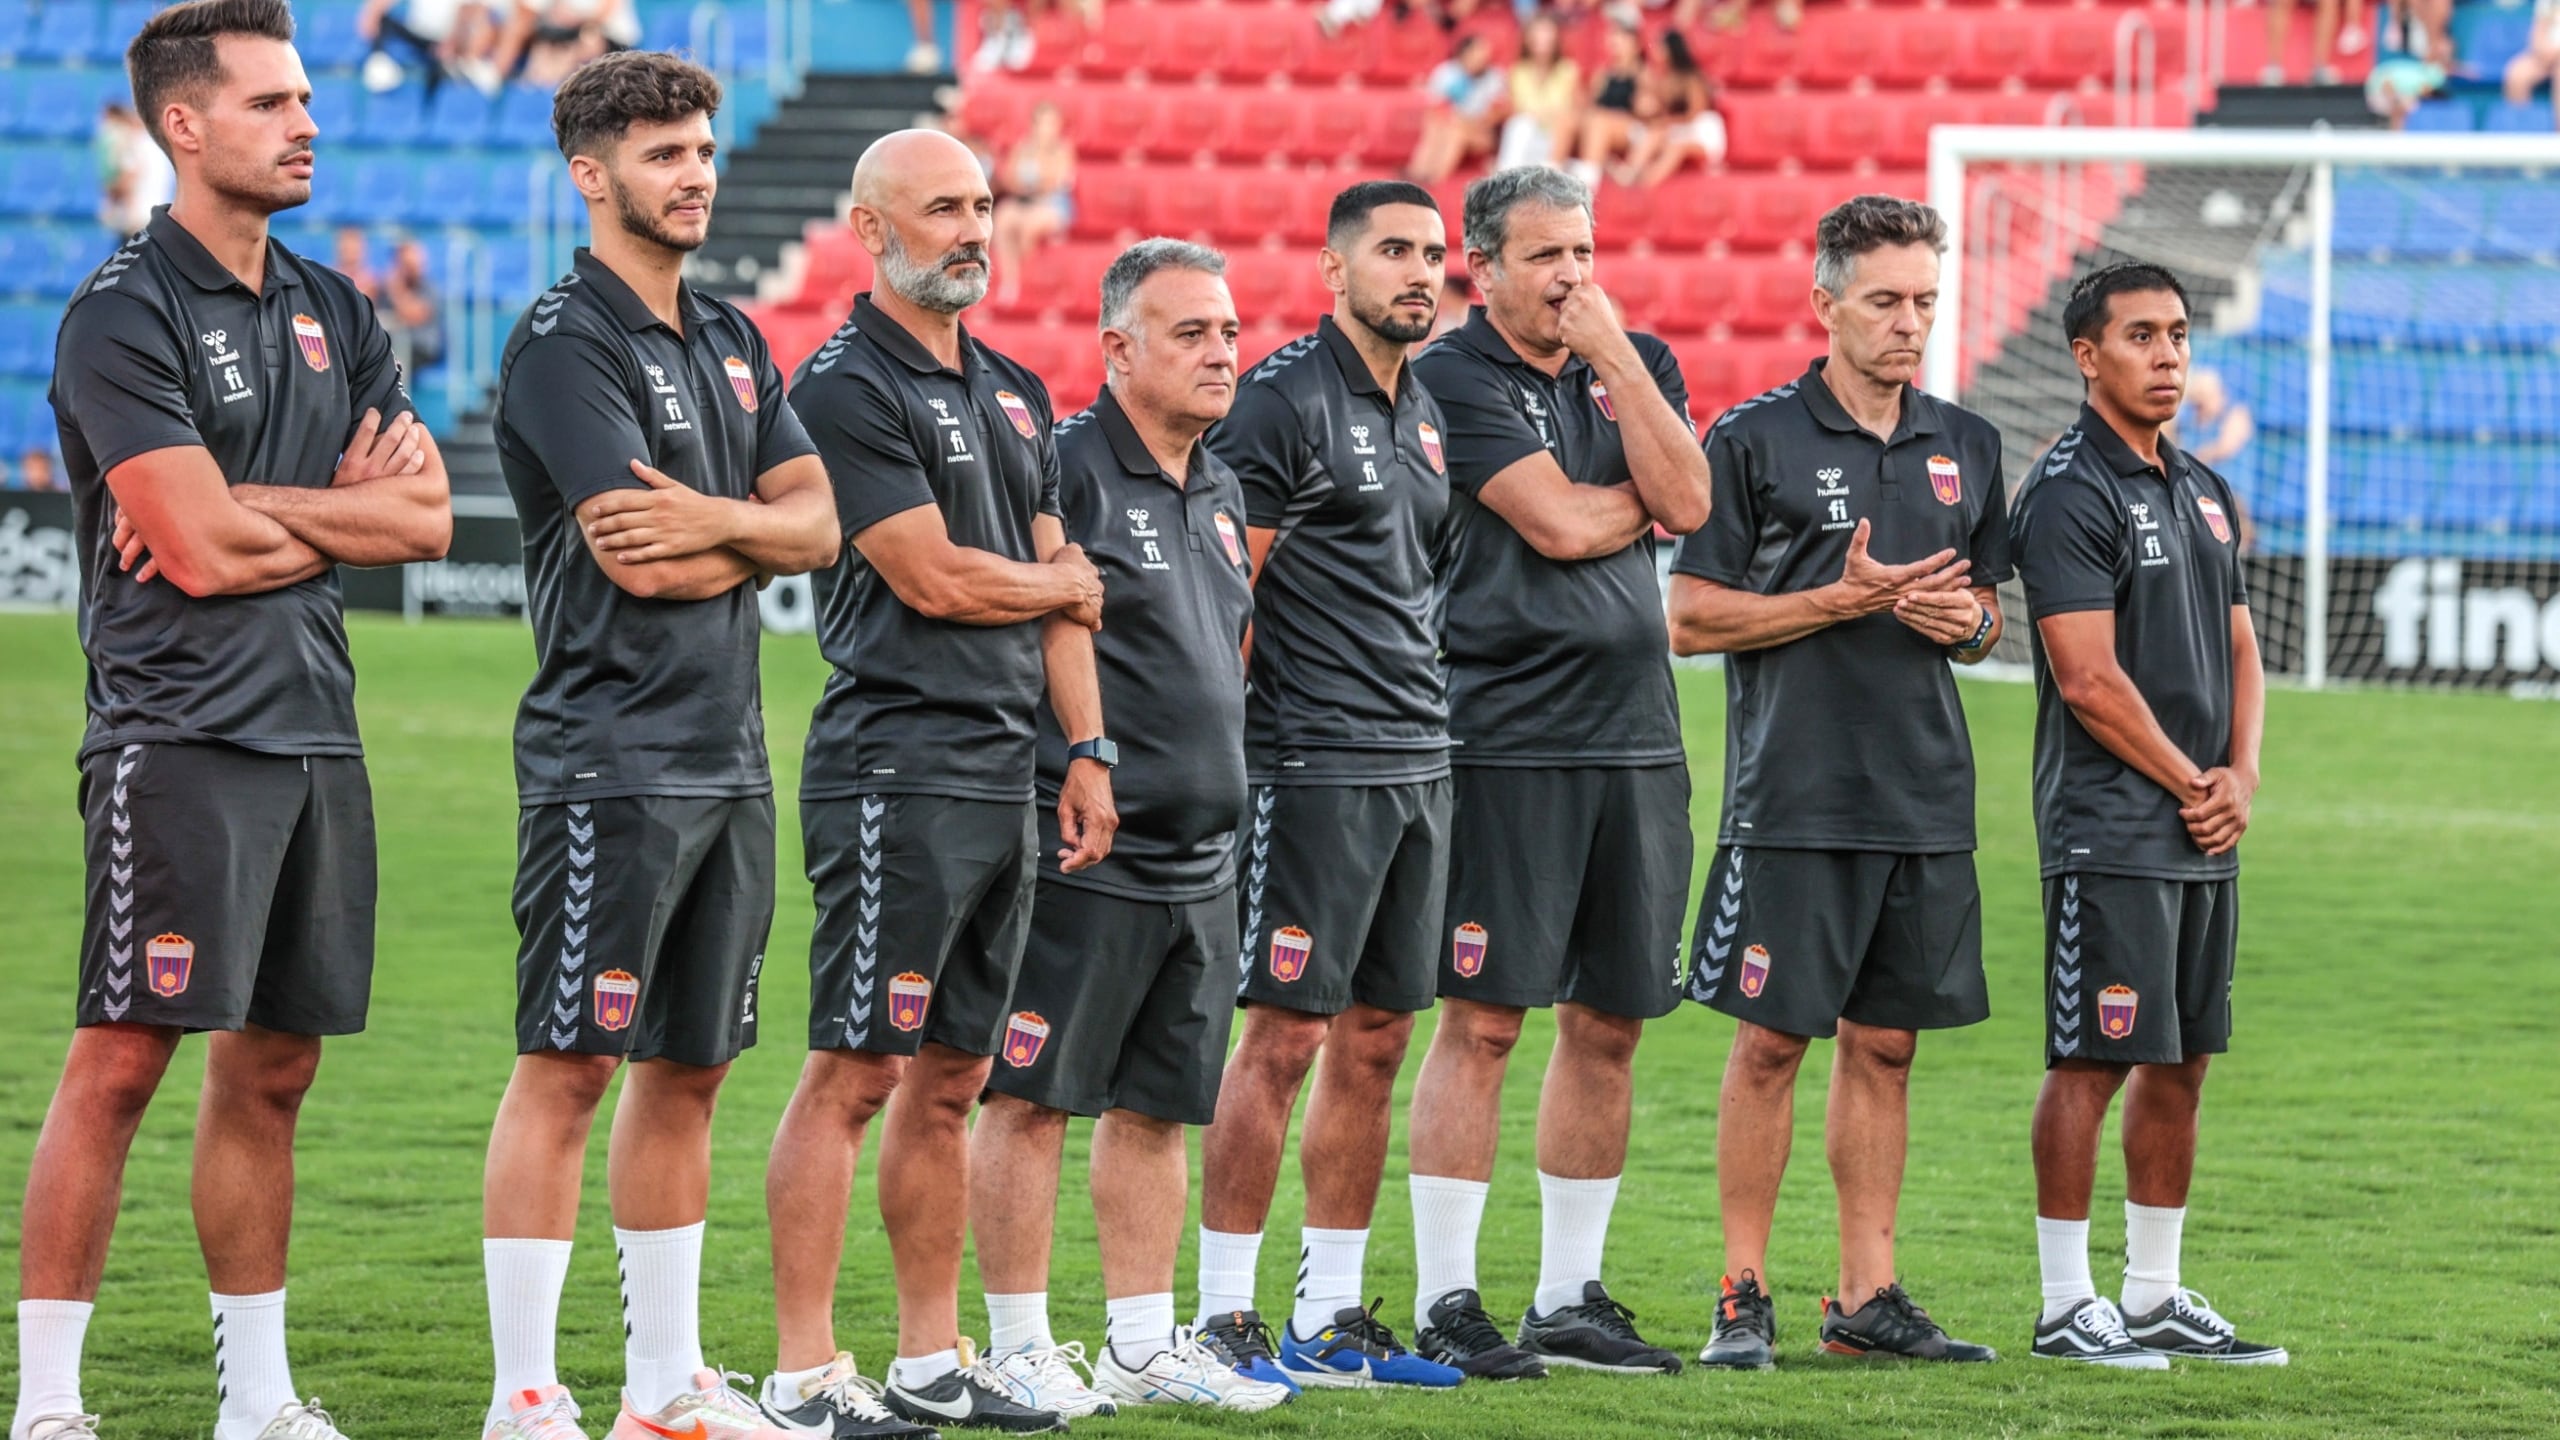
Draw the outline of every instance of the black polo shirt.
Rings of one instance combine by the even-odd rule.
[[[866,291],[847,320],[796,374],[790,398],[827,463],[848,541],[881,520],[924,505],[939,507],[953,544],[1028,563],[1039,559],[1031,529],[1035,515],[1061,513],[1051,400],[1039,377],[961,330],[962,367],[947,369],[913,336],[872,304]],[[834,667],[817,707],[807,741],[802,795],[815,800],[875,793],[909,793],[1004,802],[1025,802],[1033,796],[1036,719],[1045,692],[1040,619],[998,627],[931,619],[909,608],[850,542],[820,617],[821,650]]]
[[[1725,799],[1720,845],[1929,853],[1968,851],[1975,847],[1974,757],[1947,650],[1885,612],[1832,625],[1790,643],[1723,657],[1729,701]],[[1804,377],[1729,409],[1707,438],[1714,506],[1707,524],[1681,542],[1673,571],[1762,594],[1798,593],[1839,579],[1857,520],[1870,521],[1869,554],[1884,564],[1909,563],[1946,548],[1971,561],[1970,585],[1995,585],[2011,577],[1999,433],[1988,420],[1906,386],[1894,435],[1881,440],[1852,421],[1823,380],[1819,358]]]
[[[2013,546],[2032,618],[2098,609],[2114,611],[2116,658],[2169,737],[2201,769],[2228,764],[2234,708],[2230,610],[2248,603],[2237,547],[2237,503],[2225,479],[2160,438],[2161,467],[2142,460],[2093,408],[2084,405],[2077,422],[2031,470],[2012,521]],[[2238,874],[2238,851],[2210,857],[2197,847],[2177,812],[2183,801],[2117,757],[2087,731],[2061,698],[2038,633],[2032,643],[2039,706],[2034,753],[2035,800],[2043,875],[2079,871],[2183,880],[2223,879]]]
[[[1206,438],[1242,482],[1249,524],[1279,532],[1258,584],[1246,734],[1249,767],[1257,783],[1384,786],[1439,778],[1449,764],[1448,706],[1438,655],[1440,614],[1434,554],[1450,499],[1443,413],[1409,368],[1389,400],[1351,340],[1327,316],[1313,333],[1284,346],[1246,375],[1230,415]]]
[[[1575,561],[1548,560],[1477,498],[1484,483],[1524,457],[1546,450],[1575,484],[1618,485],[1632,479],[1613,401],[1589,364],[1575,356],[1553,377],[1523,361],[1477,306],[1466,323],[1424,352],[1413,367],[1446,414],[1452,502],[1442,559],[1448,595],[1444,639],[1454,763],[1462,766],[1623,767],[1678,763],[1683,753],[1652,530],[1610,555]],[[1630,337],[1672,408],[1687,414],[1685,383],[1670,349],[1649,333]]]
[[[1038,792],[1044,878],[1134,899],[1182,904],[1212,898],[1233,883],[1233,832],[1243,818],[1247,789],[1243,742],[1245,686],[1241,648],[1253,606],[1242,491],[1232,471],[1203,446],[1194,446],[1185,482],[1177,483],[1163,470],[1107,388],[1091,408],[1059,423],[1055,433],[1067,535],[1086,550],[1106,581],[1106,624],[1093,638],[1104,712],[1121,752],[1111,787],[1121,824],[1107,859],[1074,875],[1059,872],[1056,805],[1067,766],[1067,739],[1049,706],[1039,706]]]
[[[608,267],[580,248],[571,272],[538,298],[516,324],[503,351],[495,428],[501,467],[519,514],[538,667],[519,709],[514,742],[521,804],[531,805],[630,795],[742,797],[771,791],[760,699],[758,602],[752,583],[703,600],[644,599],[627,593],[604,574],[580,531],[575,507],[604,490],[646,488],[628,467],[637,458],[696,491],[734,501],[751,497],[758,476],[813,449],[789,407],[762,335],[735,307],[683,285],[678,292],[685,333],[671,329]]]
[[[412,409],[389,339],[352,282],[269,239],[262,292],[248,289],[162,208],[77,289],[60,326],[50,397],[73,499],[82,578],[79,628],[88,667],[83,755],[131,743],[222,742],[276,755],[361,755],[336,571],[256,595],[191,598],[164,577],[140,584],[120,570],[112,539],[115,510],[104,476],[122,462],[155,450],[202,446],[229,483],[325,489],[365,409],[379,409],[386,422]]]

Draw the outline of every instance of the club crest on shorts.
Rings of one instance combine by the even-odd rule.
[[[1225,553],[1231,565],[1242,566],[1246,558],[1235,522],[1223,511],[1215,516],[1215,526]]]
[[[594,985],[594,1016],[597,1027],[607,1031],[625,1030],[634,1020],[641,986],[637,978],[628,971],[609,970],[599,975]]]
[[[2098,996],[2099,1029],[2107,1039],[2124,1040],[2134,1031],[2140,997],[2134,989],[2119,984],[2105,987]]]
[[[1955,460],[1945,456],[1932,456],[1926,461],[1933,495],[1942,504],[1951,506],[1959,504],[1962,498],[1962,484],[1960,470]]]
[[[995,394],[999,405],[1019,434],[1026,439],[1036,438],[1036,427],[1032,413],[1023,398],[1013,392],[1000,390]]]
[[[1296,926],[1287,926],[1275,931],[1269,946],[1269,967],[1275,979],[1282,982],[1295,982],[1305,971],[1312,952],[1312,939],[1309,932]]]
[[[152,992],[165,998],[177,997],[186,990],[190,982],[195,948],[192,942],[175,933],[164,933],[151,938],[146,945],[147,980]]]
[[[932,990],[932,982],[919,973],[910,971],[897,974],[889,981],[888,1004],[888,1018],[891,1025],[898,1030],[912,1032],[921,1028],[925,1020]]]
[[[1591,381],[1589,389],[1596,406],[1606,419],[1615,422],[1614,405],[1603,382],[1595,378]]]
[[[1465,922],[1453,930],[1452,955],[1453,970],[1462,978],[1474,978],[1482,972],[1487,954],[1488,933],[1484,927],[1474,922]]]
[[[750,413],[755,413],[759,407],[753,372],[744,360],[731,356],[724,359],[723,366],[733,390],[743,408]]]
[[[301,355],[310,369],[316,372],[326,372],[331,368],[325,332],[318,321],[309,315],[297,313],[292,317],[291,324]]]
[[[1017,1011],[1010,1018],[1003,1037],[1002,1054],[1007,1063],[1017,1069],[1026,1068],[1037,1060],[1051,1031],[1051,1025],[1036,1012]]]
[[[2229,544],[2232,538],[2228,517],[2222,506],[2213,497],[2199,495],[2197,503],[2212,533],[2218,542]]]
[[[1739,980],[1740,988],[1745,997],[1755,999],[1761,995],[1768,981],[1772,957],[1766,946],[1755,944],[1748,946],[1743,958]]]
[[[1417,437],[1428,462],[1436,473],[1445,475],[1445,461],[1440,434],[1433,425],[1425,422],[1417,424]]]

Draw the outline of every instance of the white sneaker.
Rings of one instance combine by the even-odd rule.
[[[1035,57],[1036,45],[1032,29],[1018,18],[1008,38],[1003,57],[1003,66],[1007,71],[1018,72],[1027,68]]]
[[[1102,1393],[1133,1404],[1174,1404],[1250,1413],[1270,1410],[1293,1399],[1294,1392],[1287,1384],[1250,1379],[1224,1362],[1216,1353],[1196,1339],[1190,1326],[1177,1329],[1174,1345],[1134,1371],[1120,1364],[1108,1345],[1094,1369],[1096,1388]]]
[[[911,74],[928,75],[938,73],[943,67],[943,55],[938,45],[928,41],[921,41],[912,46],[905,59],[905,70]]]
[[[315,1397],[306,1402],[290,1403],[280,1409],[275,1418],[256,1434],[255,1440],[346,1440]]]
[[[1073,1419],[1117,1414],[1116,1403],[1094,1390],[1086,1379],[1090,1371],[1082,1342],[1069,1342],[1046,1349],[1018,1351],[995,1360],[991,1367],[1007,1395],[1023,1406]]]
[[[521,1390],[510,1396],[503,1411],[492,1414],[482,1440],[590,1440],[578,1423],[581,1413],[569,1391],[561,1385]]]
[[[30,1421],[27,1440],[96,1440],[101,1417],[93,1414],[58,1414],[35,1417]]]
[[[980,45],[973,55],[970,64],[972,73],[986,73],[1005,68],[1006,57],[1011,43],[1012,26],[1019,23],[1008,17],[1000,17],[997,23],[982,34]]]

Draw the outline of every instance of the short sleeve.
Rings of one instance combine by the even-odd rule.
[[[1053,432],[1043,430],[1039,444],[1042,468],[1041,488],[1038,513],[1064,518],[1062,487],[1062,469]]]
[[[1690,409],[1690,397],[1686,387],[1685,376],[1672,349],[1656,337],[1644,336],[1638,342],[1645,355],[1649,370],[1658,390],[1695,436],[1698,426]]]
[[[2000,443],[1995,431],[1988,445],[1990,463],[1983,473],[1984,506],[1969,536],[1968,554],[1971,564],[1971,583],[1976,586],[1999,585],[2015,575],[2009,523],[2004,463]]]
[[[57,345],[54,403],[59,420],[83,436],[102,475],[124,461],[155,450],[203,444],[185,388],[182,348],[165,321],[144,302],[117,292],[93,292],[71,307],[63,322]]]
[[[534,338],[520,349],[508,368],[498,406],[499,426],[523,444],[570,509],[607,490],[643,487],[629,469],[631,460],[645,460],[651,452],[631,403],[628,384],[613,356],[595,340],[565,330]]]
[[[1759,542],[1760,520],[1752,458],[1733,425],[1721,423],[1709,433],[1704,446],[1711,472],[1711,510],[1705,525],[1681,539],[1672,563],[1672,571],[1732,587],[1745,587]]]
[[[792,460],[816,453],[816,448],[799,417],[788,402],[784,381],[773,361],[769,348],[759,340],[755,346],[755,380],[758,400],[755,472],[759,477]]]
[[[788,400],[828,469],[845,535],[851,538],[888,517],[938,502],[903,410],[882,386],[852,372],[806,378]]]
[[[1312,461],[1294,409],[1272,384],[1247,384],[1241,388],[1229,415],[1207,437],[1214,453],[1236,473],[1244,498],[1247,524],[1256,529],[1278,529],[1290,518],[1307,481]]]
[[[1453,346],[1436,346],[1415,363],[1414,370],[1442,413],[1448,477],[1453,488],[1472,497],[1496,475],[1526,457],[1545,452],[1546,447],[1533,426],[1520,414],[1512,387],[1481,360]]]
[[[384,425],[401,415],[415,410],[387,329],[381,325],[376,308],[359,293],[350,292],[342,309],[350,316],[347,348],[354,358],[349,373],[349,428],[340,445],[351,442],[366,410],[377,410]]]
[[[2117,565],[2122,543],[2121,522],[2107,498],[2093,485],[2069,474],[2037,478],[2023,491],[2011,528],[2011,552],[2025,588],[2031,620],[2057,614],[2117,609]]]

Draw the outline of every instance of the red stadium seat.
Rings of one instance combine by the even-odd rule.
[[[1355,42],[1359,53],[1358,74],[1372,86],[1418,86],[1432,68],[1453,55],[1456,41],[1428,19],[1417,17],[1394,22],[1383,17],[1359,29],[1346,32],[1332,43]]]
[[[2043,16],[2027,76],[2035,83],[2072,87],[2088,76],[2107,82],[2114,73],[2115,32],[2125,13],[2116,9],[2051,13]]]
[[[1737,249],[1772,250],[1788,244],[1810,244],[1815,223],[1827,205],[1822,197],[1825,192],[1838,186],[1803,177],[1766,177],[1744,192],[1733,238]]]
[[[1089,80],[1121,78],[1148,69],[1151,58],[1165,53],[1172,38],[1167,32],[1171,27],[1158,18],[1170,14],[1140,0],[1113,0],[1101,23],[1088,30],[1079,25],[1080,43],[1072,60],[1078,77]]]
[[[1079,238],[1108,239],[1126,231],[1154,228],[1148,214],[1155,174],[1147,167],[1111,165],[1086,165],[1078,171],[1075,196],[1077,214],[1074,234]]]
[[[1035,92],[1029,87],[991,78],[964,88],[960,112],[965,123],[974,131],[1000,147],[1011,143],[1027,127],[1029,113],[1036,100]]]
[[[1748,176],[1678,176],[1653,191],[1652,206],[1656,246],[1693,251],[1730,238],[1736,224],[1741,191],[1750,182]]]
[[[1703,331],[1715,323],[1720,307],[1716,299],[1720,284],[1714,277],[1721,264],[1699,257],[1658,252],[1648,257],[1627,256],[1602,271],[1600,279],[1612,295],[1627,303],[1629,324],[1656,331]],[[1658,294],[1641,310],[1630,300],[1622,284],[1624,272],[1633,267],[1643,267],[1655,277]]]
[[[1727,84],[1742,89],[1763,90],[1797,74],[1805,46],[1801,33],[1781,30],[1765,19],[1755,19],[1741,35],[1720,49],[1721,72]]]
[[[1819,101],[1807,96],[1773,93],[1730,98],[1724,106],[1729,131],[1728,165],[1749,170],[1775,168],[1783,162],[1803,159],[1810,142],[1811,111]]]
[[[1203,201],[1215,207],[1214,229],[1224,242],[1236,245],[1252,244],[1269,235],[1295,246],[1321,241],[1329,192],[1319,195],[1296,171],[1257,169],[1213,172],[1214,183]]]
[[[1655,213],[1656,190],[1650,188],[1622,186],[1610,179],[1602,183],[1594,197],[1595,234],[1603,246],[1617,248],[1640,242],[1659,243]]]
[[[1807,168],[1851,169],[1861,161],[1873,160],[1886,148],[1899,108],[1879,97],[1870,95],[1831,97],[1815,108],[1802,158]]]
[[[1864,9],[1828,8],[1810,11],[1802,22],[1800,47],[1795,74],[1803,84],[1844,88],[1856,81],[1875,77],[1886,63],[1894,23]]]
[[[1963,84],[1990,87],[2027,75],[2032,67],[2039,36],[2045,21],[2022,12],[2001,11],[1967,20],[1961,30],[1961,39],[1952,56],[1954,63],[1953,78]]]
[[[1227,230],[1222,200],[1227,184],[1227,174],[1213,168],[1189,167],[1160,167],[1150,172],[1148,204],[1143,228],[1149,233],[1185,238],[1200,238],[1223,244],[1256,237],[1237,237]]]
[[[1904,87],[1918,87],[1948,75],[1952,56],[1956,54],[1967,22],[1942,10],[1927,10],[1916,12],[1874,12],[1869,18],[1881,29],[1890,30],[1890,39],[1876,73],[1879,83]]]
[[[1809,259],[1790,256],[1763,257],[1731,268],[1736,301],[1730,322],[1737,331],[1752,334],[1776,335],[1794,326],[1813,324],[1810,309],[1811,267]]]
[[[1598,254],[1592,274],[1607,294],[1621,306],[1627,326],[1644,329],[1657,316],[1671,287],[1669,272],[1680,265],[1680,261],[1636,256],[1620,251]]]
[[[1880,164],[1899,169],[1925,167],[1928,156],[1929,133],[1936,125],[1970,123],[1977,106],[1974,98],[1958,95],[1916,95],[1902,98],[1878,158]]]
[[[839,224],[810,225],[803,236],[807,262],[800,296],[805,300],[822,302],[869,287],[872,273],[872,260],[848,225]]]

